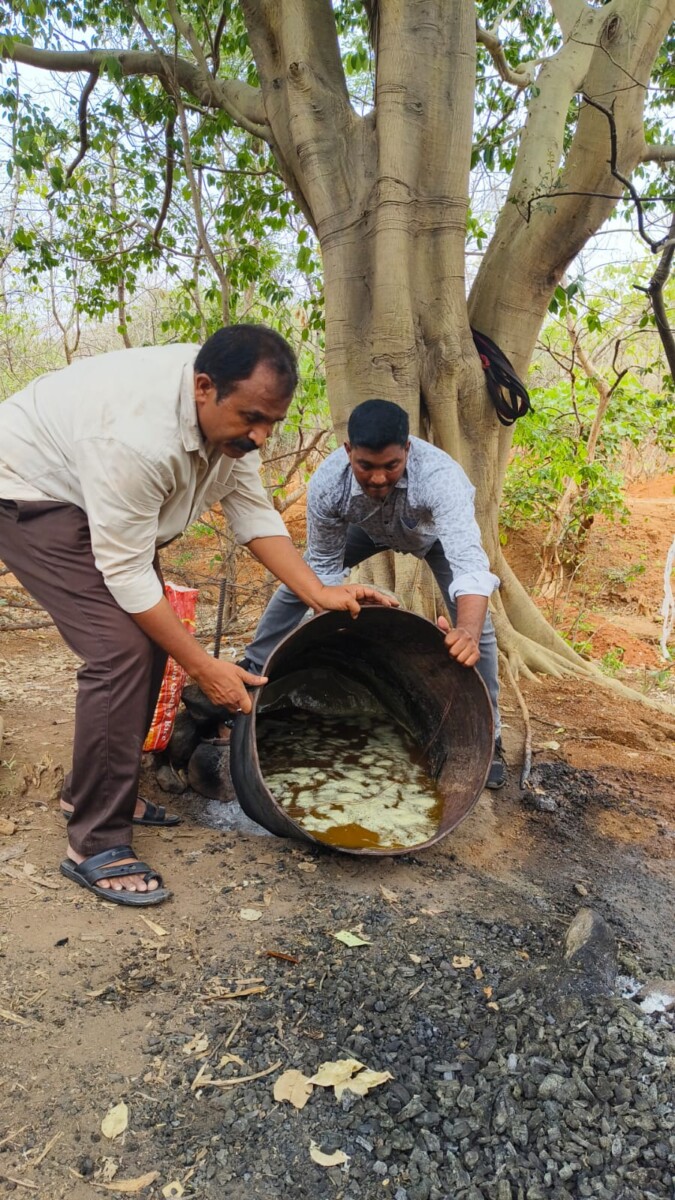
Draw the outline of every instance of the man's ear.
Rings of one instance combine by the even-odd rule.
[[[344,448],[348,456],[352,455],[351,454],[352,448],[349,442],[345,440],[344,444]]]

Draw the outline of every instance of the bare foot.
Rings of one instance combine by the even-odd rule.
[[[122,891],[139,892],[155,891],[159,885],[157,880],[152,880],[147,884],[141,875],[122,875],[111,879],[102,879],[97,882],[97,887],[108,889],[118,892]],[[81,855],[68,846],[68,858],[76,864],[82,863],[88,856]],[[135,859],[126,857],[107,865],[114,866],[134,863]]]
[[[142,817],[145,813],[146,809],[146,801],[139,797],[137,800],[134,812],[134,818]],[[73,806],[64,802],[61,798],[60,800],[60,805],[61,811],[69,815],[73,813]]]

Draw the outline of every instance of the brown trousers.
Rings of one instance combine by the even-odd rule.
[[[84,663],[77,672],[78,683],[72,769],[64,784],[63,799],[75,806],[68,828],[70,846],[85,857],[116,846],[131,844],[132,820],[138,792],[142,745],[153,716],[167,655],[145,635],[132,618],[115,602],[94,562],[86,513],[74,505],[49,502],[0,501],[0,558],[35,599],[48,611],[65,642]]]

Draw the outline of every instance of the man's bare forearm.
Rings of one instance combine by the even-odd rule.
[[[488,599],[483,596],[473,594],[458,596],[456,600],[457,613],[456,628],[464,629],[478,642],[481,636],[488,606]]]
[[[304,560],[289,538],[280,535],[253,539],[247,547],[257,559],[283,583],[291,589],[307,606],[316,610],[321,608],[320,597],[324,586],[314,572]]]

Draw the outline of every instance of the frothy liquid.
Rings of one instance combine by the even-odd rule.
[[[443,799],[420,760],[420,749],[404,729],[385,718],[366,716],[329,717],[291,709],[259,719],[257,739],[260,767],[267,786],[291,819],[322,842],[350,849],[368,848],[397,849],[419,846],[436,833],[443,810]]]

